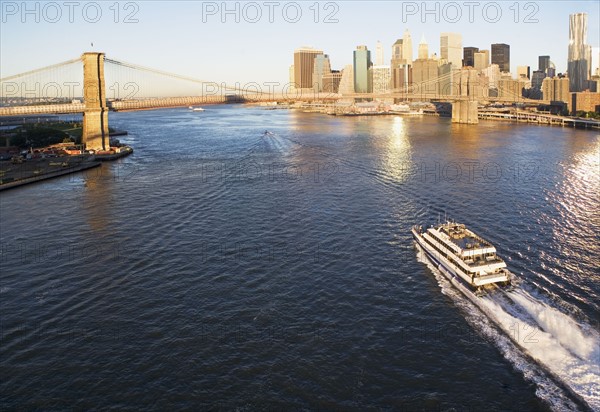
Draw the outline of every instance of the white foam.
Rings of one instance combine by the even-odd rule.
[[[525,309],[536,321],[543,330],[551,334],[559,341],[561,345],[572,352],[583,360],[594,360],[598,361],[600,354],[600,340],[594,332],[590,331],[584,332],[581,327],[574,319],[554,308],[544,303],[537,300],[524,290],[517,290],[508,293],[509,297]]]
[[[577,336],[583,336],[582,331],[578,330],[575,322],[571,319],[564,321],[562,312],[552,320],[553,314],[556,310],[544,312],[545,316],[529,312],[537,320],[537,316],[543,319],[544,323],[553,326],[546,331],[541,324],[532,325],[508,313],[501,305],[484,297],[481,302],[487,308],[486,313],[495,318],[504,331],[522,348],[531,356],[542,364],[553,374],[585,400],[592,409],[600,411],[600,366],[593,357],[594,350],[580,349],[590,343],[580,345],[573,343]],[[592,357],[583,359],[561,344],[561,341],[577,348]],[[569,331],[561,331],[555,327],[562,322],[572,328],[573,336],[568,336]],[[529,308],[537,309],[541,303],[528,301]],[[586,337],[587,342],[594,338]]]
[[[470,299],[465,298],[438,269],[433,266],[419,246],[417,256],[419,261],[427,264],[434,274],[444,294],[449,296],[463,309],[468,313],[467,320],[482,333],[491,338],[506,358],[530,380],[537,384],[536,394],[548,402],[553,410],[577,410],[576,406],[562,394],[562,390],[538,370],[538,366],[521,355],[519,350],[527,353],[583,399],[594,411],[600,411],[600,340],[597,333],[588,328],[582,328],[574,319],[545,303],[538,300],[522,289],[517,289],[506,294],[513,300],[495,299],[491,296],[477,297]],[[477,315],[477,309],[467,303],[472,303],[504,331],[504,337],[495,331],[488,322],[482,319],[483,315]]]

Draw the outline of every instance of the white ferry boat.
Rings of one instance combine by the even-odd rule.
[[[423,230],[421,226],[413,226],[412,231],[413,237],[417,243],[425,252],[430,261],[450,280],[455,279],[468,286],[472,290],[481,291],[487,285],[493,286],[495,285],[506,286],[511,284],[512,274],[508,271],[506,263],[496,253],[496,249],[492,244],[465,227],[465,225],[454,222],[446,222]]]

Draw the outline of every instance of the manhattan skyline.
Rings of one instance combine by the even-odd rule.
[[[432,53],[440,54],[440,34],[446,32],[461,33],[463,46],[489,50],[494,42],[510,45],[510,70],[514,75],[517,66],[530,66],[533,70],[537,68],[538,56],[549,55],[559,73],[567,70],[569,31],[569,13],[588,13],[588,42],[595,50],[593,58],[595,70],[600,34],[598,24],[600,7],[597,2],[580,1],[564,3],[542,2],[495,3],[481,1],[480,6],[470,9],[467,2],[431,2],[421,11],[421,2],[337,2],[303,3],[280,2],[271,10],[265,3],[227,3],[225,11],[218,2],[174,2],[167,5],[156,2],[100,3],[98,9],[81,2],[80,9],[70,9],[60,2],[57,9],[50,7],[48,2],[34,3],[3,2],[2,7],[2,27],[0,31],[0,76],[4,77],[71,59],[86,51],[102,51],[111,57],[203,80],[228,83],[269,82],[287,83],[293,51],[297,48],[310,45],[329,54],[332,69],[341,69],[352,62],[352,55],[357,45],[365,45],[374,52],[378,40],[382,43],[385,64],[390,64],[392,44],[408,29],[413,39],[413,55],[417,56],[419,40],[424,36]]]

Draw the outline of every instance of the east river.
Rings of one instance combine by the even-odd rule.
[[[0,409],[5,410],[289,410],[513,411],[600,409],[598,320],[600,315],[600,137],[593,131],[487,122],[471,127],[432,117],[340,117],[224,104],[195,113],[186,108],[110,114],[110,126],[130,132],[122,140],[136,149],[132,156],[96,169],[3,192],[0,196]],[[462,295],[416,252],[410,233],[412,224],[434,224],[439,217],[459,220],[493,243],[520,283],[504,295],[482,298],[498,323]]]

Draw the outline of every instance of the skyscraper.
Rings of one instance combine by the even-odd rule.
[[[312,48],[300,48],[295,50],[294,55],[294,82],[296,88],[314,88],[313,80],[314,64],[316,55],[322,55],[323,51]]]
[[[475,53],[479,52],[479,48],[475,47],[465,47],[463,51],[463,66],[468,67],[475,67]]]
[[[353,65],[346,65],[342,71],[341,77],[338,88],[338,93],[343,95],[350,94],[354,94],[354,74]]]
[[[569,86],[571,92],[578,92],[587,89],[587,81],[591,74],[591,46],[586,44],[587,36],[587,13],[577,13],[569,15],[569,36],[568,59],[568,73],[570,81]]]
[[[528,66],[517,66],[517,79],[525,79],[529,80],[530,78],[530,67]]]
[[[372,68],[373,83],[372,90],[374,94],[381,93],[385,93],[389,91],[390,87],[390,75],[391,71],[389,65],[374,65]]]
[[[482,50],[479,52],[474,53],[474,68],[478,70],[483,70],[490,66],[489,55],[489,50]]]
[[[375,55],[375,64],[379,66],[384,64],[384,55],[383,46],[381,42],[377,40]]]
[[[403,47],[403,39],[397,39],[395,43],[392,45],[391,72],[391,88],[395,90],[401,89],[404,85],[402,81],[406,76],[400,73],[404,73],[405,68],[407,65],[403,55],[404,48]]]
[[[313,81],[314,89],[317,93],[323,91],[323,77],[331,72],[331,68],[330,63],[329,56],[324,54],[315,55],[314,60]]]
[[[544,100],[553,101],[560,101],[564,102],[569,103],[570,99],[569,86],[569,79],[565,77],[561,78],[557,77],[551,78],[547,77],[542,80],[542,94]]]
[[[498,64],[501,72],[510,72],[510,46],[506,44],[491,44],[491,64]]]
[[[372,80],[372,68],[371,53],[366,46],[357,46],[357,49],[353,53],[354,87],[355,93],[372,93],[373,89]]]
[[[414,62],[412,73],[412,76],[415,93],[437,93],[438,81],[438,61],[433,59],[419,59]]]
[[[418,59],[428,59],[429,57],[428,49],[428,45],[423,34],[420,42],[418,46]]]
[[[538,71],[542,71],[542,72],[546,73],[546,71],[550,66],[550,56],[539,56],[538,59]]]
[[[440,46],[441,58],[446,59],[448,63],[452,63],[454,69],[458,69],[462,67],[463,52],[462,47],[462,38],[461,34],[457,33],[441,33],[440,40]]]
[[[403,36],[402,43],[402,56],[404,60],[405,58],[405,63],[410,65],[413,61],[413,52],[412,39],[410,33],[408,29],[406,29]]]

